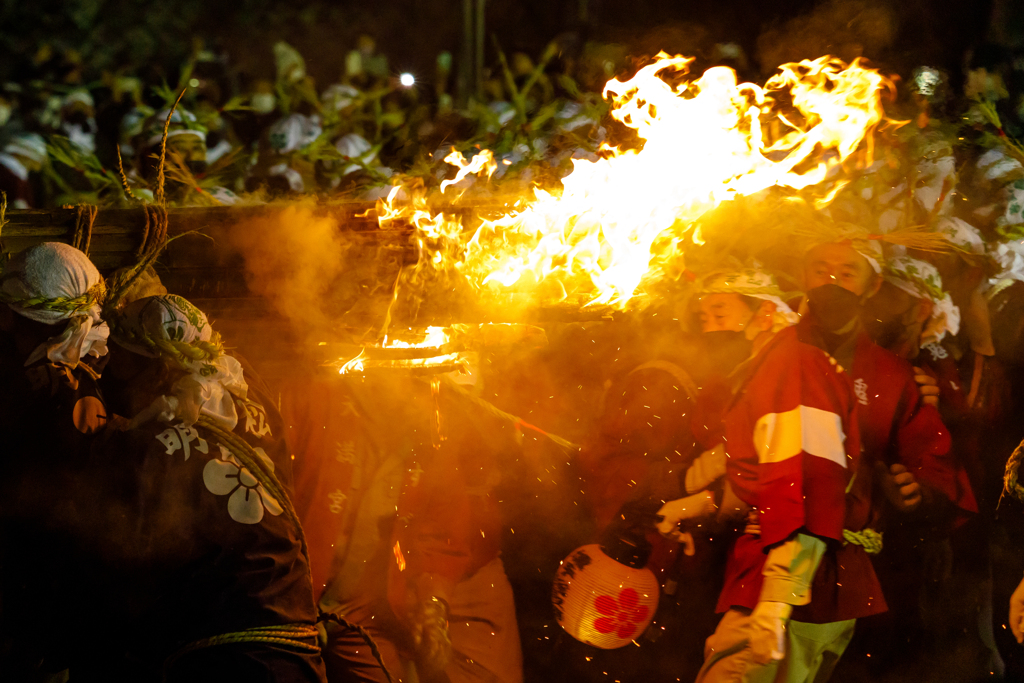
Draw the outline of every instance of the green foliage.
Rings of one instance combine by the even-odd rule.
[[[53,136],[48,141],[47,148],[51,159],[56,163],[72,171],[71,179],[50,166],[46,167],[47,176],[60,190],[58,197],[58,204],[88,203],[92,204],[119,205],[126,201],[119,175],[103,167],[95,155],[85,151],[63,136]]]

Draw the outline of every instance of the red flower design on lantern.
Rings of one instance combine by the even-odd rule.
[[[625,588],[619,594],[617,600],[609,595],[603,595],[596,598],[595,605],[598,611],[605,616],[597,618],[594,623],[596,630],[601,633],[610,633],[614,631],[619,638],[631,638],[634,634],[638,625],[646,621],[649,610],[647,606],[639,604],[639,596],[633,588]]]

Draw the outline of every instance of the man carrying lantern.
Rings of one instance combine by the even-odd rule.
[[[733,513],[749,512],[747,526],[730,550],[718,611],[725,613],[707,644],[699,681],[806,681],[827,678],[852,637],[855,618],[884,610],[884,603],[863,548],[845,543],[846,493],[861,453],[854,411],[856,397],[846,371],[801,328],[787,325],[793,320],[773,281],[762,272],[729,273],[713,279],[702,301],[702,331],[727,330],[750,347],[750,355],[729,375],[735,392],[723,418],[723,444],[700,457],[683,476],[689,497],[665,504],[660,529],[668,535],[677,534],[678,523],[702,516],[711,494],[700,491],[724,474],[726,481],[721,506]]]

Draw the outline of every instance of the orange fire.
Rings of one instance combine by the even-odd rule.
[[[404,338],[390,338],[386,335],[380,344],[364,346],[356,356],[345,362],[335,362],[330,364],[338,369],[340,374],[359,374],[373,369],[420,370],[454,367],[467,364],[466,355],[458,351],[440,352],[450,341],[449,329],[437,326],[431,326],[420,332],[415,333],[411,332]],[[434,355],[419,357],[393,357],[386,355],[381,356],[386,350],[421,349]],[[376,356],[367,352],[376,350]]]
[[[570,299],[582,305],[627,306],[646,282],[659,278],[667,261],[678,258],[685,238],[700,243],[698,220],[722,202],[777,187],[795,190],[815,189],[818,204],[828,203],[845,182],[839,164],[871,163],[872,132],[885,117],[880,96],[893,85],[877,71],[829,57],[784,65],[764,86],[737,82],[734,70],[715,66],[693,81],[685,78],[693,58],[662,55],[625,82],[610,80],[603,93],[611,102],[611,116],[634,131],[643,144],[632,148],[603,147],[598,161],[574,160],[574,167],[557,191],[534,188],[533,197],[470,230],[457,215],[431,211],[424,196],[399,203],[397,190],[378,208],[382,227],[394,220],[409,221],[434,268],[454,267],[479,289],[533,291],[541,303]],[[455,151],[445,159],[459,169],[455,178],[442,184],[442,192],[471,174],[491,176],[496,166],[492,154],[485,150],[468,162]]]
[[[389,340],[386,336],[381,347],[385,348],[431,348],[444,346],[449,340],[449,336],[445,328],[436,326],[428,326],[422,336],[422,339],[411,341],[396,339]]]

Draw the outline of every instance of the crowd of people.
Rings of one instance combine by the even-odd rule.
[[[1024,308],[1024,152],[1007,120],[1008,80],[984,67],[970,73],[966,100],[953,97],[943,73],[923,67],[902,88],[909,122],[880,136],[875,155],[824,210],[759,196],[688,252],[685,284],[658,307],[593,326],[517,330],[513,338],[479,340],[476,371],[339,376],[301,368],[273,391],[244,358],[226,346],[201,310],[163,287],[145,262],[103,278],[85,253],[63,243],[42,243],[11,256],[0,276],[0,355],[6,449],[0,479],[3,680],[191,681],[381,681],[664,680],[739,681],[982,680],[1021,675],[1016,645],[1024,639],[1024,559],[1014,539],[1024,516],[1011,500],[1019,488],[1011,454],[1023,434],[1013,419],[1021,398],[1021,312]],[[432,154],[456,127],[441,131],[441,113],[418,119],[415,90],[401,84],[368,42],[351,55],[346,81],[317,93],[294,49],[277,45],[278,79],[235,102],[205,88],[199,61],[185,74],[195,97],[172,111],[177,90],[154,108],[125,88],[120,171],[100,161],[93,95],[78,89],[54,100],[48,140],[12,115],[1,161],[12,206],[127,200],[152,190],[153,149],[167,143],[168,197],[183,204],[220,204],[293,194],[384,186],[412,137]],[[568,637],[551,620],[551,579],[561,559],[582,542],[613,546],[637,510],[651,510],[642,534],[663,597],[652,626],[625,649],[602,651]],[[556,99],[541,61],[507,68],[509,97],[484,107],[494,120],[479,130],[515,172],[558,167],[604,139],[597,101]],[[571,368],[579,369],[584,399],[569,400]],[[532,88],[546,89],[542,107],[527,103]],[[40,172],[59,194],[38,194]]]
[[[560,48],[554,43],[537,61],[520,52],[509,56],[470,101],[456,102],[451,53],[437,56],[434,74],[395,73],[367,35],[348,54],[338,82],[319,86],[307,73],[304,57],[284,41],[273,46],[277,73],[242,83],[224,56],[200,49],[182,68],[177,86],[145,84],[135,76],[116,76],[101,84],[6,83],[0,90],[0,190],[6,191],[12,208],[43,208],[82,203],[121,207],[134,200],[153,202],[165,133],[167,201],[178,206],[208,206],[253,203],[303,195],[375,198],[395,173],[433,174],[453,147],[488,146],[503,161],[502,174],[537,168],[540,161],[555,174],[577,150],[593,152],[602,140],[596,124],[607,108],[600,97],[564,73],[547,73]],[[613,66],[606,60],[601,73]]]

